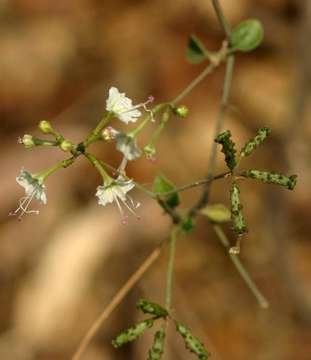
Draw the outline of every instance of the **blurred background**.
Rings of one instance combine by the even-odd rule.
[[[170,222],[157,205],[137,190],[133,196],[142,203],[140,221],[132,218],[127,226],[122,225],[116,207],[98,207],[94,193],[101,180],[85,159],[47,179],[48,206],[40,206],[40,216],[27,216],[20,222],[6,215],[16,208],[23,191],[14,181],[21,168],[36,172],[64,158],[60,150],[48,148],[27,150],[17,143],[18,137],[28,133],[39,136],[38,120],[47,119],[73,141],[81,141],[103,114],[109,86],[116,86],[139,104],[151,94],[160,102],[173,99],[202,69],[201,65],[193,66],[185,61],[185,50],[189,34],[194,33],[201,38],[209,49],[217,51],[223,38],[209,0],[74,0],[0,0],[0,86],[1,172],[0,187],[1,209],[0,244],[0,360],[69,360],[87,330],[114,294],[160,240],[167,236]],[[295,192],[278,187],[247,181],[241,183],[244,212],[250,230],[242,245],[241,258],[271,304],[268,310],[261,310],[231,264],[230,260],[205,219],[199,219],[195,231],[189,236],[180,239],[177,246],[174,300],[174,315],[202,339],[215,359],[247,360],[306,360],[311,358],[311,285],[310,201],[311,77],[311,2],[307,0],[221,0],[230,23],[235,24],[248,17],[257,17],[263,22],[266,33],[263,45],[253,53],[237,57],[230,108],[227,115],[225,128],[230,128],[240,146],[262,126],[270,126],[273,135],[242,166],[300,175]],[[172,119],[159,143],[157,160],[154,164],[142,158],[130,164],[127,174],[150,187],[155,174],[160,170],[178,186],[205,177],[224,73],[222,66],[183,101],[191,110],[186,120]],[[152,331],[120,350],[112,349],[111,340],[118,332],[142,318],[135,308],[136,299],[143,297],[163,304],[167,257],[165,252],[106,322],[83,356],[85,360],[116,359],[145,359],[152,340]],[[172,330],[168,338],[165,359],[194,359],[180,340]],[[92,148],[99,157],[116,167],[121,156],[109,145],[97,145]],[[228,180],[220,180],[213,187],[211,202],[229,203]],[[200,188],[182,194],[182,207],[186,209],[199,197]],[[142,147],[153,129],[151,125],[139,141]],[[218,172],[225,171],[223,155],[219,155]],[[229,224],[224,230],[234,242]]]

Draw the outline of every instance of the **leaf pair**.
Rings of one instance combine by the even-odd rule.
[[[264,31],[262,25],[260,21],[256,19],[248,19],[243,21],[235,28],[231,32],[229,40],[229,51],[235,51],[248,52],[253,50],[257,48],[261,43],[264,35]],[[210,58],[212,54],[207,50],[202,42],[199,38],[192,34],[189,39],[186,53],[186,57],[189,63],[194,64],[198,64]]]

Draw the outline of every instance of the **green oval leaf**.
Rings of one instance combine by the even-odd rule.
[[[231,32],[230,37],[230,45],[233,50],[238,50],[244,52],[248,52],[253,50],[259,46],[263,39],[264,33],[263,27],[260,21],[256,19],[249,19],[242,22]]]
[[[221,204],[210,204],[212,205],[208,205],[201,210],[200,213],[208,217],[209,220],[214,223],[220,223],[229,222],[231,219],[231,213],[230,211],[225,205]]]
[[[202,62],[207,59],[207,56],[208,52],[202,42],[195,35],[191,35],[189,39],[186,53],[186,57],[189,63],[194,64],[198,64]]]
[[[179,197],[178,193],[173,193],[169,195],[165,196],[166,191],[167,192],[171,192],[176,188],[174,184],[170,181],[163,175],[158,175],[154,180],[153,187],[153,191],[159,195],[164,194],[163,197],[164,198],[166,203],[170,208],[174,208],[178,206],[180,203]]]

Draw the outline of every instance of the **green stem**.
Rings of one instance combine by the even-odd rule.
[[[92,143],[96,141],[100,138],[101,134],[100,134],[103,129],[108,125],[112,118],[113,114],[112,112],[108,112],[105,117],[101,120],[95,128],[87,137],[83,143],[83,144],[85,148],[89,146]]]
[[[34,144],[37,146],[58,146],[59,144],[59,142],[58,141],[48,140],[41,139],[37,138],[33,138]]]
[[[260,307],[265,308],[269,308],[269,303],[252,279],[250,275],[244,266],[241,262],[238,256],[234,254],[232,254],[228,251],[229,256],[233,264],[243,280],[251,292],[255,297]],[[219,240],[224,247],[228,250],[230,250],[230,243],[226,235],[220,226],[213,224],[213,228]]]
[[[143,121],[133,130],[129,133],[127,134],[130,136],[134,138],[138,136],[139,134],[150,121],[151,121],[152,117],[148,112]],[[151,109],[153,116],[154,116],[163,109],[168,106],[168,103],[162,103],[160,104],[159,104],[152,109]]]
[[[220,133],[224,122],[226,111],[228,104],[231,86],[234,66],[234,55],[230,55],[227,60],[226,67],[226,71],[225,75],[224,84],[220,108],[216,121],[214,132],[214,139]],[[192,217],[195,216],[198,211],[208,203],[209,194],[210,188],[210,181],[205,188],[200,198],[194,206],[190,210],[188,215]],[[213,141],[211,152],[209,159],[208,166],[207,180],[212,179],[214,171],[215,171],[217,154],[217,144]]]
[[[35,177],[41,181],[43,182],[48,176],[62,168],[65,168],[71,165],[75,160],[75,159],[76,158],[72,157],[68,159],[66,159],[45,170],[33,176]]]
[[[93,154],[85,152],[83,155],[87,158],[98,171],[102,177],[105,184],[106,183],[110,183],[112,180],[112,179],[105,170],[100,160],[97,159]]]
[[[179,228],[175,225],[172,229],[169,241],[169,253],[167,273],[166,293],[165,298],[165,306],[168,313],[171,309],[172,299],[173,279],[174,269],[175,249],[176,241],[178,233]]]
[[[206,76],[210,74],[215,68],[216,67],[215,64],[211,63],[192,81],[190,83],[175,99],[171,101],[171,105],[174,106],[178,103],[192,91],[198,84],[204,80]]]

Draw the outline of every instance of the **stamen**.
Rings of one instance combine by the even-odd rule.
[[[28,196],[22,197],[19,201],[19,205],[17,209],[16,210],[9,213],[9,216],[16,216],[20,211],[20,214],[18,218],[18,220],[21,220],[24,215],[27,214],[34,214],[38,215],[39,214],[39,210],[28,210],[28,208],[36,193],[36,190],[34,189],[31,194],[27,195]]]

